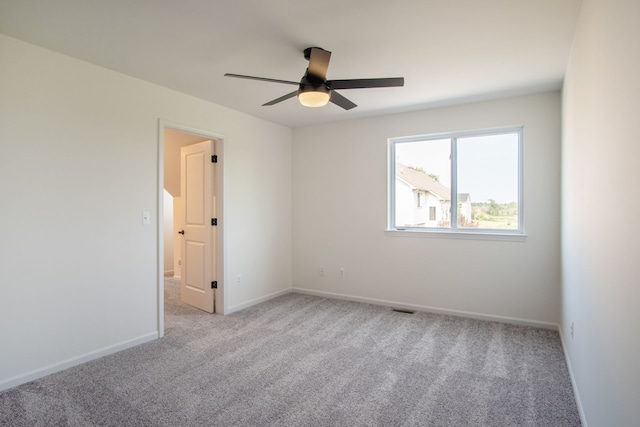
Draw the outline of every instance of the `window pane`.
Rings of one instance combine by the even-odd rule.
[[[518,213],[518,156],[519,140],[517,133],[458,138],[457,147],[458,228],[499,229],[518,229],[519,222]]]
[[[428,227],[449,228],[451,199],[450,194],[450,175],[451,165],[450,161],[451,139],[446,139],[395,143],[396,166],[395,189],[395,227]]]

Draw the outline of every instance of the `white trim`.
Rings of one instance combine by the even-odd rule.
[[[292,292],[295,290],[292,288],[288,288],[283,290],[272,293],[262,297],[256,298],[247,302],[236,305],[228,308],[226,315],[249,307],[278,297]]]
[[[225,166],[224,155],[225,143],[226,139],[222,136],[218,136],[214,145],[215,154],[218,158],[218,162],[216,166],[216,186],[215,190],[216,196],[216,216],[218,219],[218,224],[216,232],[216,265],[217,273],[215,278],[218,282],[218,286],[216,293],[215,310],[217,314],[225,315],[228,311],[227,304],[225,280],[226,262],[226,237],[225,229],[226,231],[224,208],[225,204],[224,187]]]
[[[164,274],[165,277],[170,276],[174,276],[174,270],[166,270],[165,269]]]
[[[455,239],[478,240],[511,241],[522,242],[526,241],[528,235],[524,234],[508,233],[475,232],[458,232],[451,230],[441,231],[432,229],[424,230],[425,229],[410,228],[404,229],[398,228],[396,229],[389,229],[385,230],[385,235],[393,237],[406,237],[429,238],[444,238]]]
[[[570,378],[576,404],[580,418],[582,426],[584,427],[588,427],[588,425],[581,401],[580,395],[573,371],[571,362],[564,337],[563,330],[561,326],[559,329],[560,338]]]
[[[462,317],[524,326],[528,326],[545,329],[554,330],[559,330],[559,325],[555,323],[503,316],[493,315],[459,310],[449,309],[390,301],[378,299],[355,296],[330,292],[317,291],[293,287],[292,292],[324,297],[378,305],[396,308],[403,309]]]
[[[476,129],[476,130],[457,131],[438,133],[422,134],[399,137],[393,137],[389,138],[390,141],[403,143],[410,142],[420,142],[428,140],[432,140],[469,137],[491,135],[498,135],[518,129],[522,129],[524,125],[516,125],[510,126]]]
[[[158,338],[164,337],[164,145],[164,132],[165,126],[161,119],[158,122],[158,148],[157,187],[156,214],[157,222],[156,226],[157,240],[157,246],[156,250],[157,254],[157,286],[156,295],[157,301],[156,314],[157,322]]]
[[[0,382],[0,392],[20,385],[84,363],[142,344],[158,339],[158,331],[155,331],[130,340],[129,340],[94,351],[56,363],[22,374],[9,378]]]

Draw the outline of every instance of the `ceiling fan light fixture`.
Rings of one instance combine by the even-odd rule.
[[[330,93],[328,89],[324,86],[323,86],[309,88],[305,87],[301,87],[298,94],[298,98],[300,102],[303,106],[310,107],[320,107],[324,106],[329,102],[330,98]]]

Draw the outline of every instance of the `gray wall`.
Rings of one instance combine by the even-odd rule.
[[[291,130],[271,123],[0,35],[0,193],[7,202],[0,208],[4,227],[0,241],[0,262],[3,275],[0,302],[0,390],[59,369],[158,337],[158,286],[159,274],[158,249],[158,122],[160,118],[224,136],[224,202],[225,270],[227,278],[243,274],[243,286],[232,286],[236,280],[217,279],[225,286],[226,306],[231,310],[291,288]],[[151,225],[142,225],[142,211],[152,212]]]
[[[559,321],[560,267],[560,92],[542,94],[342,122],[295,129],[293,148],[293,283],[295,288],[323,295],[342,296],[373,302],[392,303],[497,318],[501,317],[541,325],[556,325]],[[398,237],[385,232],[387,221],[387,139],[392,137],[513,126],[524,125],[524,171],[525,227],[528,237],[524,242],[423,237]],[[346,268],[347,278],[338,278],[340,267]],[[320,266],[328,268],[324,278],[317,273]]]
[[[640,2],[619,0],[584,0],[565,81],[563,99],[563,210],[562,257],[563,263],[562,328],[568,356],[586,421],[591,426],[637,426],[640,419],[640,317],[639,222],[640,200],[637,196],[640,123],[639,117],[640,107]],[[574,326],[574,335],[571,339],[571,322]]]

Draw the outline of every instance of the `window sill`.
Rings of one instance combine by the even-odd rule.
[[[456,239],[473,240],[507,241],[525,242],[528,236],[526,234],[504,233],[493,233],[489,231],[485,232],[462,232],[450,231],[428,230],[402,229],[389,229],[385,230],[385,235],[392,237],[431,238]]]

